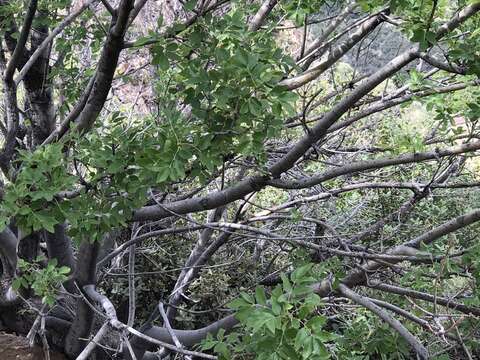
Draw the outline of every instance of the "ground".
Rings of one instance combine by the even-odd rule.
[[[27,340],[23,337],[16,336],[11,334],[4,333],[0,333],[0,360],[44,360],[45,358],[42,348],[37,346],[30,348]],[[66,359],[63,355],[56,353],[50,352],[50,360],[64,360]]]

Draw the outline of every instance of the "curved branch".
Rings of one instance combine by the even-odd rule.
[[[205,339],[208,334],[215,336],[221,328],[227,332],[239,323],[234,315],[230,315],[205,327],[194,330],[173,330],[177,338],[184,346],[189,347],[197,344],[204,339]],[[166,343],[173,344],[173,341],[169,332],[168,329],[162,327],[152,326],[152,327],[144,331],[145,335],[149,336]],[[143,342],[143,346],[148,350],[152,350],[155,348],[146,342]]]
[[[331,132],[344,128],[368,116],[393,107],[413,100],[417,98],[422,98],[438,94],[442,94],[462,90],[467,88],[470,86],[480,86],[480,81],[479,79],[468,82],[455,84],[418,91],[413,92],[400,97],[386,100],[385,99],[377,104],[371,106],[361,110],[352,116],[344,120],[333,125],[328,131]],[[324,116],[322,115],[308,120],[307,123],[320,119]],[[287,125],[290,127],[299,126],[300,122]]]
[[[456,218],[445,223],[422,235],[401,245],[395,247],[384,253],[390,255],[402,255],[411,256],[416,254],[416,248],[423,243],[428,244],[445,235],[480,220],[480,209],[476,209],[469,213]],[[382,263],[375,261],[369,261],[359,269],[352,271],[339,282],[350,288],[356,286],[365,284],[368,286],[372,286],[372,281],[369,281],[367,274],[375,271],[383,267],[393,265],[400,261],[395,260],[389,260]],[[327,279],[312,285],[313,290],[322,297],[329,295],[333,291],[331,280]],[[457,307],[461,312],[464,308],[463,305]],[[429,297],[434,298],[433,296],[428,295]],[[443,303],[447,304],[448,300]],[[480,310],[477,311],[480,315]]]
[[[169,330],[165,328],[152,327],[151,329],[147,330],[142,333],[123,323],[118,321],[116,311],[111,301],[106,296],[101,294],[96,291],[95,286],[90,284],[83,287],[83,290],[90,299],[100,304],[103,308],[111,326],[118,331],[127,331],[139,339],[138,343],[144,348],[153,349],[157,346],[162,346],[176,352],[208,359],[218,359],[214,356],[192,351],[186,350],[173,345],[173,341]],[[190,346],[196,344],[208,335],[208,333],[216,334],[222,328],[226,328],[233,327],[238,321],[235,319],[232,320],[233,316],[229,316],[214,323],[204,328],[197,330],[173,330],[178,340],[186,346]],[[197,340],[191,344],[181,340],[190,338]],[[127,349],[126,354],[126,358],[131,360],[131,356]],[[136,348],[136,355],[141,355],[140,352],[145,352]],[[166,331],[167,336],[165,339],[163,336]]]
[[[287,154],[269,168],[272,177],[276,178],[292,167],[295,163],[312,145],[325,136],[329,128],[336,121],[345,113],[361,98],[390,76],[417,57],[417,51],[412,49],[394,59],[377,72],[368,78],[363,84],[358,87],[348,96],[341,101],[314,126],[309,133],[300,140],[291,148]],[[156,220],[167,217],[172,216],[172,212],[180,214],[184,214],[190,212],[197,212],[212,209],[232,202],[241,199],[250,193],[261,189],[267,184],[268,176],[254,176],[241,181],[236,185],[224,190],[212,193],[204,197],[188,199],[166,205],[164,209],[158,205],[146,206],[136,211],[133,216],[133,221],[137,221]]]
[[[15,275],[16,271],[18,257],[17,254],[18,239],[8,226],[0,234],[0,258],[3,272],[2,281],[3,286],[1,286],[2,293],[0,295],[0,307],[5,307],[14,306],[20,303],[21,300],[11,286],[11,282]]]
[[[368,298],[369,300],[379,306],[389,310],[400,315],[405,318],[423,327],[428,329],[430,327],[429,322],[416,316],[413,314],[397,306],[387,302],[381,300],[370,298]]]
[[[450,225],[442,225],[431,231],[429,236],[422,236],[404,244],[396,247],[387,252],[386,255],[393,255],[390,257],[385,257],[387,264],[393,264],[406,259],[417,254],[417,250],[408,244],[420,244],[418,238],[433,240],[461,227],[473,223],[475,219],[480,220],[480,209],[445,223]],[[220,320],[204,328],[196,330],[175,330],[175,333],[181,343],[190,346],[200,341],[210,332],[218,331],[220,328],[231,329],[237,322],[233,315]],[[376,270],[385,265],[376,261],[369,261],[361,270],[352,272],[341,281],[340,288],[340,292],[347,297],[354,296],[360,296],[350,291],[348,288],[366,283],[366,277],[365,273]],[[144,331],[147,335],[163,341],[171,341],[171,337],[167,329],[154,326]],[[331,280],[325,280],[312,286],[313,290],[322,297],[326,296],[332,292],[332,285]],[[472,309],[461,304],[452,302],[447,299],[442,299],[437,303],[447,306],[452,307],[461,311],[467,311],[470,313],[480,313],[480,310]],[[402,333],[420,355],[426,355],[422,351],[423,345],[419,344],[415,338],[408,338],[408,334]],[[386,321],[391,325],[397,330],[403,330],[396,325],[400,324],[394,318],[391,323],[382,317]],[[147,343],[140,343],[137,345],[142,349],[140,353],[149,348]],[[435,299],[435,297],[430,295],[425,294],[425,298],[430,299]],[[369,281],[368,286],[378,287],[373,285]],[[381,285],[383,290],[386,285]]]
[[[97,345],[103,338],[107,333],[109,329],[108,328],[108,323],[106,323],[102,325],[102,326],[98,331],[97,333],[92,339],[78,356],[75,360],[87,360]]]
[[[326,135],[330,127],[348,111],[360,99],[393,74],[418,57],[419,53],[417,48],[412,48],[392,60],[371,76],[331,109],[303,138],[298,141],[288,153],[270,167],[269,171],[272,178],[277,178],[294,165],[297,160],[301,158],[310,147]],[[236,185],[224,190],[212,193],[204,197],[189,199],[169,204],[164,208],[157,205],[146,206],[134,212],[132,220],[137,221],[157,220],[172,216],[172,212],[182,214],[212,209],[240,199],[252,192],[262,189],[270,178],[266,176],[254,176],[241,181]],[[444,35],[449,30],[453,29],[480,9],[480,4],[473,4],[464,8],[452,21],[441,27],[440,35]]]
[[[435,240],[441,237],[480,220],[480,209],[476,209],[471,212],[451,220],[435,228],[424,234],[393,248],[386,252],[386,254],[395,255],[412,255],[412,251],[419,248],[421,244],[427,245],[431,243]],[[385,265],[378,262],[372,261],[367,262],[364,266],[359,269],[352,272],[341,281],[348,286],[352,286],[367,283],[368,279],[367,274],[386,266],[393,265],[399,262],[395,260],[389,260]]]
[[[109,299],[104,295],[97,292],[94,285],[91,284],[83,286],[83,290],[88,297],[92,300],[100,304],[104,310],[106,315],[109,320],[117,320],[117,316],[116,311],[113,305]]]

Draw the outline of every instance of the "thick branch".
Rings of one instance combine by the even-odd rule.
[[[0,233],[0,254],[3,271],[4,275],[11,277],[13,277],[15,274],[17,263],[17,253],[18,239],[8,226]]]
[[[95,81],[95,74],[90,79],[83,93],[71,111],[61,124],[45,139],[42,145],[46,145],[59,139],[68,131],[71,125],[77,118],[85,107],[92,91]]]
[[[412,250],[418,249],[422,243],[423,244],[427,245],[439,238],[480,220],[480,209],[476,209],[471,212],[451,220],[435,228],[424,234],[393,248],[386,252],[387,254],[394,255],[411,255]],[[348,286],[352,286],[366,283],[368,279],[368,274],[386,266],[385,265],[374,261],[369,261],[361,268],[352,272],[344,278],[343,282]],[[389,260],[388,264],[393,265],[399,262],[395,260]]]
[[[107,333],[109,329],[108,330],[109,326],[108,323],[106,323],[102,325],[102,326],[98,331],[97,333],[87,345],[79,355],[76,359],[77,360],[88,360],[90,355],[93,351],[97,345],[103,338]]]
[[[388,64],[374,74],[348,96],[341,101],[314,126],[308,134],[296,143],[294,147],[282,158],[269,168],[272,178],[278,177],[284,172],[292,167],[295,163],[310,147],[324,136],[327,132],[329,127],[354,105],[353,104],[374,88],[380,83],[415,58],[417,55],[417,50],[410,50],[394,59]],[[256,176],[245,179],[236,185],[221,191],[212,193],[202,198],[194,198],[181,201],[166,205],[169,211],[157,205],[147,206],[134,212],[133,220],[138,221],[153,220],[163,218],[170,216],[172,212],[183,214],[190,212],[197,212],[212,209],[232,202],[240,199],[252,192],[260,190],[266,185],[268,178],[265,176]]]
[[[282,180],[272,180],[267,183],[275,187],[287,189],[299,189],[311,187],[319,184],[323,182],[343,175],[357,173],[361,171],[372,170],[394,165],[414,163],[455,155],[476,151],[480,149],[480,141],[476,141],[471,143],[462,145],[455,146],[441,150],[439,149],[432,151],[417,153],[404,154],[394,158],[388,158],[373,160],[359,161],[349,165],[340,166],[326,171],[320,174],[310,177],[292,181]]]
[[[88,338],[92,324],[94,319],[94,315],[92,310],[86,302],[82,298],[78,298],[76,304],[76,311],[75,318],[66,337],[65,350],[70,357],[77,357],[86,345],[81,339]],[[90,243],[85,240],[80,246],[76,269],[74,278],[78,286],[81,288],[86,285],[96,283],[96,263],[98,254],[99,242]]]
[[[278,0],[265,0],[262,4],[260,8],[251,20],[248,27],[249,31],[257,31],[261,26],[266,18],[270,13],[278,2]]]
[[[192,330],[174,330],[175,334],[180,342],[188,348],[197,344],[209,334],[215,336],[221,328],[227,332],[233,328],[238,322],[234,315],[230,315],[215,322],[203,328]],[[147,335],[161,341],[171,344],[174,344],[168,329],[161,327],[153,326],[144,332]],[[144,342],[143,346],[148,350],[152,350],[155,348],[150,344]]]
[[[82,132],[90,129],[103,107],[109,93],[118,61],[120,53],[123,48],[123,38],[128,24],[130,11],[133,9],[134,0],[122,0],[117,10],[118,16],[112,19],[112,23],[108,35],[107,39],[103,47],[97,69],[92,91],[85,106],[81,112],[77,120],[77,129]]]
[[[158,328],[166,331],[168,338],[163,340],[163,331],[146,331],[142,333],[123,323],[118,321],[116,311],[111,301],[104,295],[97,292],[94,285],[86,285],[82,289],[90,299],[100,304],[104,310],[111,326],[118,331],[127,331],[139,339],[141,344],[147,348],[153,348],[157,346],[163,346],[173,351],[187,355],[197,356],[203,358],[216,360],[216,357],[193,351],[185,350],[176,346],[172,345],[173,340],[172,339],[168,329],[162,328]],[[218,321],[207,327],[197,330],[185,331],[188,333],[192,332],[202,334],[204,333],[202,332],[208,330],[201,339],[203,339],[209,333],[216,334],[215,329],[219,330],[223,326],[230,326],[232,327],[238,322],[233,318],[234,325],[231,325],[233,316],[231,316]],[[181,330],[173,330],[178,340],[187,345],[186,343],[182,341]],[[131,359],[130,354],[126,350],[126,358]],[[159,336],[154,336],[157,334],[162,334]],[[194,343],[195,345],[198,341]]]
[[[426,245],[430,244],[434,241],[439,238],[462,228],[470,225],[480,220],[480,209],[475,209],[468,213],[457,217],[415,238],[404,244],[407,246],[417,248],[422,245]]]
[[[66,233],[66,229],[64,224],[59,224],[55,226],[53,234],[46,231],[46,240],[48,255],[50,259],[57,259],[59,266],[66,266],[71,269],[71,273],[74,273],[75,269],[75,262],[73,254],[72,244],[71,240]],[[74,282],[70,280],[65,283],[66,289],[71,292],[75,292]]]

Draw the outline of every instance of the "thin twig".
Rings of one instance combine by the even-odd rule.
[[[178,338],[172,328],[170,322],[166,313],[165,312],[164,307],[162,302],[159,302],[158,306],[160,314],[164,322],[165,327],[169,333],[174,343],[178,348],[183,349],[183,345],[180,342]],[[191,360],[190,356],[186,355],[185,358],[189,360]]]
[[[78,356],[75,360],[88,360],[90,355],[97,345],[102,339],[104,337],[108,330],[109,325],[108,321],[101,326],[101,327],[96,334],[90,341],[80,354]]]

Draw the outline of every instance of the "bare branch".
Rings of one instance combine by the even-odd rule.
[[[71,124],[75,121],[85,107],[86,105],[94,85],[96,75],[93,75],[90,79],[88,83],[86,88],[78,101],[74,107],[68,115],[64,120],[48,137],[42,144],[42,146],[58,140],[63,137],[70,128]]]
[[[470,225],[480,220],[480,209],[475,209],[470,212],[466,214],[457,217],[413,239],[404,244],[411,247],[418,248],[421,244],[427,245],[439,238],[462,228]]]
[[[133,326],[135,318],[136,301],[135,284],[135,252],[136,248],[134,243],[129,249],[128,268],[128,284],[129,300],[128,315],[127,326]]]
[[[183,349],[183,345],[181,343],[178,339],[175,333],[170,324],[169,319],[164,309],[163,303],[160,302],[158,306],[159,308],[160,314],[164,322],[164,325],[167,329],[173,341],[178,348]],[[185,357],[189,360],[191,360],[192,359],[188,356]]]
[[[78,356],[75,360],[88,360],[90,355],[93,351],[97,345],[107,333],[109,328],[109,324],[108,322],[103,324],[96,334],[83,350]]]
[[[421,53],[420,57],[424,60],[431,65],[436,67],[439,69],[449,72],[464,75],[467,73],[467,70],[458,66],[454,65],[456,64],[445,63],[428,54],[429,53]]]

